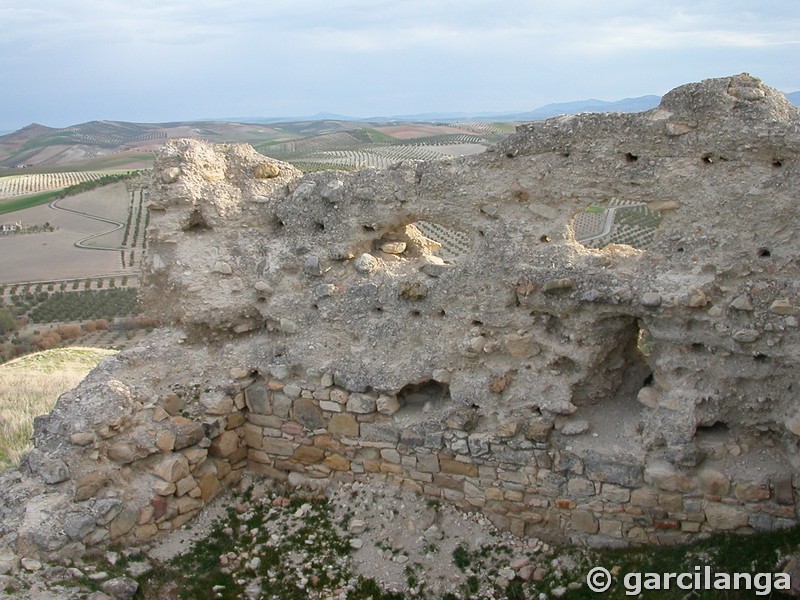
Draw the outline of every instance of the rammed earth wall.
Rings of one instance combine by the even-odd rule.
[[[385,171],[302,173],[243,146],[216,146],[190,140],[172,141],[159,153],[151,189],[149,241],[142,277],[142,301],[166,326],[138,347],[107,360],[35,425],[35,450],[0,482],[0,544],[18,555],[68,556],[114,539],[139,544],[184,523],[247,469],[296,484],[325,486],[330,480],[379,477],[462,507],[483,511],[499,526],[524,535],[590,544],[675,543],[705,532],[769,530],[797,523],[800,452],[798,285],[798,157],[800,116],[781,94],[746,74],[684,86],[667,94],[658,108],[641,114],[578,115],[522,126],[504,142],[483,155],[440,162],[401,163]],[[587,248],[575,241],[574,217],[588,206],[618,206],[644,204],[659,225],[650,247]]]

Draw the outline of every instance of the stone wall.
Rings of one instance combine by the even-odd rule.
[[[644,113],[570,116],[527,125],[487,154],[441,162],[401,163],[385,171],[302,173],[243,146],[215,146],[188,140],[169,142],[158,156],[154,176],[141,300],[168,327],[101,366],[36,424],[35,447],[20,470],[2,475],[0,542],[18,553],[70,554],[113,539],[139,543],[182,524],[248,469],[296,484],[322,486],[333,479],[378,477],[469,509],[483,510],[498,526],[526,535],[591,544],[674,543],[705,532],[769,530],[797,522],[800,415],[798,408],[798,170],[800,117],[783,96],[747,74],[682,86],[666,95],[658,108]],[[646,251],[622,245],[591,250],[576,242],[571,223],[587,205],[640,202],[660,215],[660,226]],[[420,231],[447,231],[459,253],[448,253]]]

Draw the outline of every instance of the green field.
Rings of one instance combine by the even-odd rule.
[[[56,190],[52,191],[27,196],[0,200],[0,214],[5,214],[33,207],[48,203],[60,197],[62,190]]]

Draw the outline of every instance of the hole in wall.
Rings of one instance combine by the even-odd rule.
[[[570,156],[570,152],[562,152],[561,155],[564,158],[569,158]]]
[[[325,230],[325,226],[323,222],[315,222],[314,226],[316,231],[323,231]]]
[[[653,341],[647,330],[631,317],[617,317],[604,320],[598,324],[600,331],[596,332],[606,342],[604,354],[598,357],[589,374],[575,388],[572,401],[576,406],[591,404],[605,405],[611,401],[610,407],[615,407],[623,411],[627,410],[633,414],[641,409],[636,397],[642,388],[654,386],[653,372],[646,360],[653,350]]]
[[[601,249],[611,244],[627,245],[637,249],[645,249],[652,243],[663,218],[659,212],[651,210],[645,203],[616,199],[591,204],[583,211],[578,213],[572,221],[572,230],[576,241],[587,248]]]
[[[212,229],[203,216],[198,210],[194,210],[190,215],[185,225],[181,230],[188,232],[200,232]]]
[[[376,231],[376,228],[372,225],[364,224],[366,225],[362,225],[363,230],[366,231],[370,232],[372,231]]]
[[[550,237],[546,235],[542,235],[540,238],[540,242],[543,243],[548,243],[552,240],[551,239]]]
[[[763,362],[767,361],[769,357],[765,354],[760,352],[756,352],[753,356],[754,360],[758,362]]]
[[[418,384],[409,384],[403,387],[397,394],[397,398],[402,407],[400,412],[405,415],[417,413],[427,413],[442,407],[450,401],[450,390],[447,384],[438,382],[433,380],[428,380]]]
[[[447,263],[456,263],[463,257],[471,253],[473,244],[468,234],[430,221],[420,220],[408,225],[410,237],[419,236],[428,247],[431,254],[439,257]]]
[[[769,249],[765,248],[760,248],[758,251],[758,256],[762,258],[771,257],[771,252]]]
[[[784,162],[780,159],[774,159],[772,162],[772,166],[776,168],[778,168],[782,167],[783,163]]]
[[[638,156],[630,152],[626,152],[624,156],[626,161],[626,162],[631,163],[638,161],[639,157]]]
[[[421,312],[420,311],[415,309],[416,310],[412,310],[410,314],[414,317],[419,317],[421,316]]]
[[[727,435],[730,431],[728,426],[725,422],[719,421],[714,421],[713,423],[705,424],[698,424],[696,431],[697,434],[717,435]]]
[[[705,164],[711,164],[715,162],[713,156],[709,154],[703,154],[705,155],[701,156],[701,161]]]

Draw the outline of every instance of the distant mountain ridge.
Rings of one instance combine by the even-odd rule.
[[[448,122],[465,120],[514,121],[539,120],[562,114],[574,114],[582,112],[639,112],[657,107],[661,97],[656,95],[648,95],[634,98],[628,98],[616,101],[606,101],[594,99],[550,104],[529,111],[517,112],[434,112],[386,116],[356,117],[330,113],[319,113],[314,115],[287,117],[240,117],[221,119],[227,121],[271,124],[304,121],[327,120],[367,123],[410,122]]]

